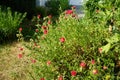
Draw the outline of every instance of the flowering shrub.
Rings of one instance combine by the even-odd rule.
[[[31,41],[29,45],[26,46],[31,50],[31,54],[29,56],[34,59],[36,63],[32,65],[33,69],[35,72],[33,76],[35,79],[40,80],[67,80],[83,80],[81,79],[88,80],[98,80],[98,79],[102,80],[106,79],[107,80],[111,79],[111,80],[115,79],[115,75],[116,73],[114,70],[116,66],[115,62],[115,58],[119,59],[118,57],[120,48],[118,44],[120,40],[119,37],[120,34],[112,35],[107,28],[104,23],[98,24],[100,23],[94,23],[92,20],[85,17],[79,19],[75,13],[73,8],[72,10],[67,10],[61,14],[59,18],[56,22],[56,24],[52,24],[51,18],[47,17],[43,19],[46,21],[42,24],[44,25],[38,25],[38,30],[30,41]],[[114,46],[115,48],[115,52],[114,52],[113,48]],[[116,45],[112,46],[111,45],[115,44]],[[75,16],[72,15],[75,14]]]

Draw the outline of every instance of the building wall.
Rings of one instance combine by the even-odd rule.
[[[82,5],[83,1],[84,0],[70,0],[69,3],[71,5]]]
[[[69,0],[69,4],[72,5],[82,5],[83,1],[84,0]],[[45,6],[45,2],[48,0],[36,0],[36,6]]]
[[[36,0],[36,6],[45,6],[45,2],[48,0]]]

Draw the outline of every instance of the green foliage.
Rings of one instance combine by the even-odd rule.
[[[42,18],[43,17],[44,17],[48,15],[48,11],[46,7],[40,6],[42,7],[36,7],[35,12],[36,15],[40,14]]]
[[[0,6],[0,33],[1,37],[0,35],[0,40],[4,40],[5,37],[10,37],[16,34],[18,28],[20,24],[26,15],[26,13],[23,14],[16,12],[13,13],[10,8],[4,9],[3,10]]]
[[[81,79],[90,80],[107,80],[112,79],[110,80],[118,79],[119,75],[119,71],[120,51],[120,29],[119,25],[120,15],[120,10],[118,5],[116,5],[120,2],[117,0],[112,0],[111,2],[108,0],[89,0],[86,4],[87,8],[87,12],[84,18],[80,18],[79,20],[78,16],[73,12],[75,11],[73,7],[71,8],[74,10],[67,10],[64,12],[60,14],[59,18],[56,22],[56,24],[52,24],[51,17],[48,16],[44,18],[44,22],[43,25],[37,24],[37,28],[35,33],[32,39],[30,39],[30,44],[26,46],[31,50],[31,54],[29,55],[32,59],[36,60],[35,64],[32,65],[33,69],[36,73],[32,74],[35,79],[43,79],[43,78],[47,80],[51,79],[56,80],[56,79],[60,80],[60,78],[64,79],[65,80],[83,80]]]
[[[86,12],[86,17],[90,19],[95,23],[98,23],[104,25],[102,26],[106,26],[106,29],[107,27],[110,34],[109,38],[105,38],[107,42],[105,45],[104,43],[102,47],[103,51],[101,51],[107,53],[105,54],[114,53],[114,54],[110,56],[114,56],[115,66],[115,73],[117,74],[119,70],[119,69],[118,65],[117,65],[120,59],[118,56],[120,56],[119,52],[120,50],[120,37],[119,39],[120,33],[120,22],[119,24],[120,20],[120,1],[116,0],[110,0],[112,1],[106,0],[89,0],[88,2],[87,0],[86,6],[87,14]]]
[[[32,66],[35,71],[35,73],[33,75],[35,79],[45,78],[46,79],[57,79],[61,77],[66,80],[75,80],[73,79],[81,80],[84,78],[85,80],[90,79],[96,80],[101,79],[101,80],[106,79],[114,79],[114,69],[115,65],[114,63],[115,57],[114,53],[110,52],[108,52],[109,48],[108,50],[104,52],[104,48],[101,47],[106,44],[107,44],[106,38],[109,38],[111,35],[106,27],[107,26],[103,26],[104,24],[93,23],[91,20],[92,19],[87,19],[86,17],[82,19],[78,19],[77,16],[72,16],[76,14],[74,13],[69,13],[72,12],[68,10],[68,12],[66,11],[61,14],[56,24],[48,24],[48,22],[52,19],[48,17],[44,18],[45,22],[41,25],[37,24],[38,30],[30,41],[31,41],[30,45],[27,45],[27,47],[31,50],[31,54],[29,55],[31,58],[36,60],[37,62],[34,64]],[[78,74],[73,74],[72,71],[76,71],[74,72]],[[92,62],[93,60],[94,62],[94,63]],[[107,51],[107,55],[106,53]]]
[[[56,15],[60,14],[59,13],[59,1],[57,0],[50,0],[48,1],[47,1],[45,5],[47,5],[45,6],[49,8],[49,14]]]
[[[120,46],[119,42],[120,44],[120,34],[117,33],[111,37],[109,38],[111,39],[107,38],[106,40],[108,43],[104,46],[103,47],[103,53],[105,50],[105,53],[108,53],[108,51],[111,51],[109,50],[114,48],[119,49],[120,48],[119,44]],[[119,52],[119,50],[114,50],[117,52]]]
[[[120,1],[116,0],[108,1],[110,0],[103,0],[105,1],[101,0],[89,0],[88,2],[87,0],[86,7],[86,11],[87,9],[86,16],[95,22],[103,23],[103,22],[107,24],[108,25],[115,25],[117,20],[118,22],[120,18],[119,8],[120,10],[118,3],[119,5]]]
[[[60,4],[58,5],[60,6],[62,11],[66,10],[66,9],[70,8],[69,4],[69,0],[59,0]]]

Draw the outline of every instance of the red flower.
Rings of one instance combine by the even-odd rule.
[[[98,74],[98,70],[96,69],[95,69],[91,72],[94,74]]]
[[[48,20],[48,24],[51,24],[51,22],[52,21]]]
[[[72,14],[73,12],[73,10],[68,10],[64,13],[68,14]]]
[[[47,26],[42,26],[42,29],[47,29]]]
[[[51,63],[51,61],[47,61],[47,62],[48,67]]]
[[[46,80],[44,78],[40,78],[40,80]]]
[[[44,30],[44,34],[47,34],[48,32],[48,30]]]
[[[64,43],[65,42],[65,38],[63,37],[61,37],[60,40],[60,42]]]
[[[23,54],[18,54],[18,57],[19,59],[23,57]]]
[[[32,59],[31,60],[32,63],[36,63],[36,60]]]
[[[22,46],[20,49],[19,47],[20,51],[24,51],[23,50]]]
[[[102,48],[100,48],[98,49],[99,53],[102,53]]]
[[[85,62],[81,62],[80,65],[83,69],[84,68],[86,67],[86,63]]]
[[[71,70],[71,75],[74,76],[76,76],[77,72],[73,70],[72,72]]]
[[[21,26],[19,29],[19,30],[21,33],[23,29],[22,28]]]
[[[39,32],[38,28],[37,30],[36,28],[35,32]]]
[[[95,64],[95,60],[92,60],[91,63],[92,64],[94,65]]]
[[[37,15],[37,17],[39,20],[41,16],[39,15]]]
[[[60,76],[59,75],[58,80],[63,80],[63,78],[64,77]]]
[[[76,6],[73,6],[70,8],[75,9],[76,9]]]

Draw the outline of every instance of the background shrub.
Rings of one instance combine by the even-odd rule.
[[[1,37],[0,35],[0,41],[9,40],[11,37],[11,39],[15,37],[17,30],[20,24],[26,15],[26,13],[23,14],[16,12],[13,13],[9,7],[6,9],[4,7],[4,9],[0,7],[0,33]]]
[[[46,7],[42,6],[38,7],[36,7],[35,11],[35,15],[40,15],[41,17],[42,18],[47,16],[48,14],[49,16],[48,9]]]
[[[57,15],[61,13],[60,12],[65,10],[66,9],[70,8],[69,3],[69,1],[67,0],[48,0],[45,5],[46,5],[46,6],[49,10],[49,12],[48,13],[53,15]]]

